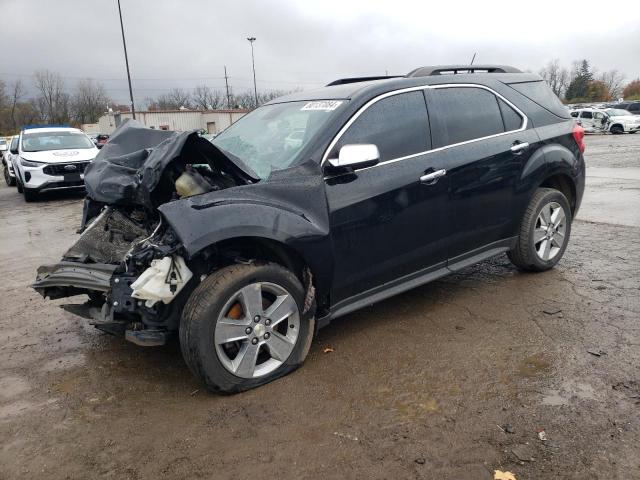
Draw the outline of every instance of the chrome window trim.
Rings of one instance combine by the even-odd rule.
[[[520,115],[523,121],[520,128],[487,136],[456,143],[420,152],[406,156],[396,158],[383,161],[373,166],[361,169],[359,171],[365,170],[411,158],[471,143],[517,132],[526,130],[528,123],[528,117],[515,105],[496,91],[489,87],[477,84],[442,84],[440,85],[425,85],[400,89],[384,93],[372,99],[360,108],[347,122],[336,135],[329,145],[324,154],[321,161],[321,167],[328,161],[328,155],[346,131],[359,117],[363,113],[372,105],[385,98],[396,95],[409,92],[431,89],[456,88],[458,87],[467,88],[478,88],[486,90],[490,92],[503,101],[512,108]],[[431,116],[428,121],[431,123]]]

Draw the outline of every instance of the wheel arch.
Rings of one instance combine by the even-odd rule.
[[[548,176],[540,183],[539,187],[546,188],[551,188],[560,191],[567,199],[571,208],[572,216],[575,212],[576,208],[576,186],[571,176],[565,173],[555,173]]]
[[[307,258],[305,254],[294,247],[280,240],[263,236],[234,236],[217,242],[190,256],[193,262],[201,258],[214,255],[219,267],[223,267],[238,263],[255,261],[276,263],[293,272],[307,291],[312,287],[320,311],[324,311],[328,306],[328,289],[323,280],[323,273],[316,262]]]

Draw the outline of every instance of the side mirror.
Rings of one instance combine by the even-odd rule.
[[[19,153],[18,149],[10,149],[10,153],[16,155]]]
[[[328,162],[332,167],[342,168],[347,167],[354,169],[364,168],[376,165],[380,159],[380,154],[378,148],[375,144],[349,144],[341,147],[337,159],[329,159]]]

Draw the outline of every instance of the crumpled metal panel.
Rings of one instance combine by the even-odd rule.
[[[135,223],[118,210],[111,208],[105,208],[101,214],[90,224],[77,241],[62,257],[66,260],[73,260],[82,263],[91,262],[113,264],[120,264],[133,244],[143,239],[149,235],[147,231]]]

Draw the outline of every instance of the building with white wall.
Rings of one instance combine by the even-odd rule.
[[[209,133],[219,133],[246,114],[249,110],[239,109],[225,109],[223,110],[180,110],[158,111],[136,111],[136,120],[150,128],[179,131],[187,131],[197,129],[202,129]],[[129,112],[106,114],[100,117],[98,123],[99,133],[111,134],[120,123],[127,119],[131,119],[133,115]]]

